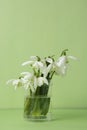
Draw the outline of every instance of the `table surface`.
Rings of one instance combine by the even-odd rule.
[[[50,121],[39,122],[27,121],[23,118],[23,109],[0,109],[0,130],[87,130],[87,109],[55,109],[51,112],[53,113],[52,120]]]

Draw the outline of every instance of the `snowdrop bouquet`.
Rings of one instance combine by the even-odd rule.
[[[53,54],[53,56],[49,56],[42,59],[38,56],[31,56],[29,61],[22,63],[22,66],[27,66],[32,68],[32,73],[30,72],[22,72],[19,77],[18,79],[13,79],[8,81],[7,83],[12,83],[12,84],[15,88],[22,87],[27,90],[28,93],[29,91],[29,94],[25,100],[25,104],[24,109],[25,116],[29,117],[32,116],[36,118],[41,117],[39,118],[46,116],[47,113],[49,109],[50,102],[50,98],[48,96],[49,89],[52,78],[55,75],[62,76],[66,74],[69,62],[69,59],[77,60],[76,59],[74,56],[68,56],[66,55],[67,49],[65,49],[61,54],[59,58],[56,61]],[[43,96],[43,100],[42,98]],[[31,99],[32,98],[34,99]]]

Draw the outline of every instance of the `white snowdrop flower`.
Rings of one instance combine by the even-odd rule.
[[[7,80],[7,84],[12,83],[12,85],[19,85],[17,84],[21,81],[18,79],[12,79],[8,81]]]
[[[38,70],[43,68],[44,65],[43,62],[39,61],[38,60],[39,57],[35,56],[31,56],[30,59],[30,61],[25,61],[27,62],[22,63],[22,66],[29,65],[33,66],[31,67]]]
[[[8,81],[7,80],[7,84],[11,83],[15,88],[16,90],[17,87],[21,87],[23,84],[21,80],[22,79],[13,79]]]
[[[70,59],[76,60],[78,58],[71,56],[61,56],[55,64],[55,73],[59,75],[65,75],[67,71],[68,65],[69,58]]]
[[[44,77],[39,77],[38,80],[38,86],[42,86],[44,83],[48,85],[48,80]]]
[[[22,63],[22,66],[28,65],[32,65],[36,60],[37,62],[37,57],[35,56],[31,56],[29,61],[24,61],[26,62]]]
[[[52,64],[53,62],[54,61],[50,58],[46,58],[46,60],[47,62]]]
[[[61,56],[55,64],[55,73],[59,75],[65,75],[67,70],[67,61],[68,63],[67,58],[66,56]]]

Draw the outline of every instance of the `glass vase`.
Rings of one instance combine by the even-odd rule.
[[[25,94],[24,105],[24,118],[30,120],[40,121],[47,120],[51,120],[51,102],[50,87],[48,85],[44,84],[43,86],[39,87],[38,86],[35,92],[36,93],[31,93],[31,91],[27,92],[26,96]]]

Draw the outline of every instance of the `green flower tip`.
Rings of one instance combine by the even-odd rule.
[[[61,54],[60,56],[61,56],[65,55],[66,57],[66,51],[68,51],[68,49],[64,49]]]

